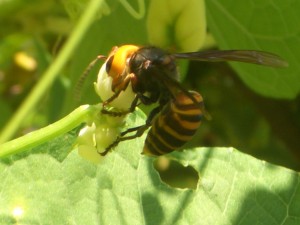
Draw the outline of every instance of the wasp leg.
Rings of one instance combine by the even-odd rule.
[[[103,107],[101,110],[102,115],[103,114],[107,114],[115,117],[124,115],[120,112],[116,112],[107,110],[105,107],[107,105],[119,96],[121,92],[121,90],[118,91],[114,93],[115,94],[111,96],[111,97],[102,103]]]
[[[111,116],[118,117],[123,116],[129,113],[133,112],[138,104],[139,97],[137,96],[136,96],[131,104],[130,108],[128,110],[120,112],[112,111],[108,111],[107,109],[103,108],[101,111],[101,113],[111,115]]]
[[[155,116],[160,112],[160,107],[155,107],[150,113],[147,119],[145,124],[143,125],[127,129],[126,131],[122,132],[118,138],[110,145],[106,148],[104,152],[98,154],[102,155],[100,156],[105,156],[112,148],[116,147],[119,143],[123,141],[135,139],[136,138],[142,136],[145,131],[152,125],[152,121]],[[136,132],[136,133],[130,136],[124,136],[127,135],[129,133],[133,133],[131,132]]]
[[[136,107],[141,103],[138,103],[139,99],[144,105],[146,101],[147,102],[150,102],[150,99],[146,96],[143,95],[139,93],[137,93],[129,109],[128,110],[123,112],[125,114],[123,115],[134,112]]]
[[[112,95],[112,96],[105,101],[103,102],[103,106],[105,106],[111,102],[119,96],[121,92],[121,90],[120,90],[116,92]]]
[[[137,127],[131,128],[130,128],[124,132],[122,132],[120,136],[110,145],[106,148],[104,152],[98,154],[102,155],[100,156],[105,156],[112,148],[116,147],[119,143],[123,141],[130,140],[134,139],[143,135],[143,133],[151,126],[149,125],[145,124]],[[137,132],[133,135],[129,136],[123,136],[131,132]]]
[[[100,111],[104,114],[108,114],[112,116],[117,117],[123,116],[134,111],[136,106],[138,105],[139,96],[137,94],[135,97],[129,109],[125,111],[119,112],[115,112],[106,110],[105,107],[107,105],[110,103],[119,96],[122,90],[126,90],[127,87],[128,89],[129,82],[136,78],[134,74],[129,74],[124,78],[126,79],[121,79],[115,83],[114,82],[113,86],[115,90],[116,88],[120,91],[114,92],[116,93],[104,102],[103,103],[103,109]],[[121,75],[120,77],[122,77]]]
[[[152,102],[148,97],[138,93],[135,97],[129,109],[125,111],[120,112],[110,111],[106,110],[108,109],[103,108],[101,111],[101,113],[110,115],[116,117],[124,116],[125,115],[129,113],[132,113],[139,104],[138,101],[139,100],[143,103],[145,104],[149,102]],[[121,91],[117,92],[111,97],[103,103],[103,105],[104,107],[116,98],[117,98],[120,93],[120,92]]]

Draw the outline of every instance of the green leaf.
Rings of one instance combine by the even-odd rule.
[[[296,97],[300,90],[300,78],[299,74],[300,70],[299,64],[300,52],[299,45],[300,47],[300,27],[294,22],[299,20],[299,15],[300,1],[271,1],[267,0],[255,1],[232,1],[228,0],[220,1],[213,0],[207,2],[207,14],[209,27],[216,39],[218,44],[221,49],[250,49],[267,51],[278,54],[289,63],[289,68],[277,69],[259,67],[254,65],[247,65],[240,63],[232,63],[233,68],[237,71],[241,79],[253,90],[262,95],[277,98],[286,98],[291,99]]]
[[[200,179],[196,190],[173,188],[163,183],[153,165],[154,158],[141,155],[145,136],[121,143],[97,165],[83,159],[74,151],[62,161],[50,155],[43,153],[32,154],[9,163],[0,163],[0,209],[0,224],[90,224],[227,224],[300,224],[300,200],[299,173],[261,161],[230,148],[201,148],[172,153],[169,157],[186,166],[190,164],[199,174]],[[68,152],[62,140],[47,144],[50,149],[53,145],[53,151]],[[132,126],[144,123],[144,118],[135,113],[129,116],[128,123]],[[24,212],[20,216],[15,212]]]

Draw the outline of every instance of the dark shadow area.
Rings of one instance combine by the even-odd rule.
[[[159,173],[153,173],[151,177],[154,186],[160,187],[158,191],[163,192],[171,197],[178,198],[180,194],[180,200],[176,204],[178,205],[171,207],[176,210],[172,214],[172,218],[165,218],[165,215],[163,213],[163,208],[162,206],[163,202],[159,202],[157,196],[150,193],[147,193],[142,196],[142,202],[143,210],[145,218],[145,223],[148,225],[156,225],[165,224],[166,221],[172,221],[168,224],[173,224],[177,222],[182,216],[183,210],[187,207],[194,195],[194,191],[189,189],[184,190],[180,193],[178,190],[166,185],[165,186],[161,185],[161,179]],[[153,162],[154,161],[149,159],[148,162],[149,171],[155,170]]]
[[[193,167],[189,166],[184,166],[176,161],[172,160],[169,159],[165,157],[156,159],[154,164],[156,169],[159,174],[162,181],[168,185],[174,188],[179,188],[183,189],[187,188],[192,189],[196,189],[197,187],[198,182],[199,178],[198,173]]]
[[[142,204],[145,222],[146,225],[158,225],[163,224],[164,217],[163,210],[161,206],[159,200],[158,202],[157,197],[152,194],[148,193],[146,193],[142,195]]]
[[[164,218],[167,216],[163,214],[163,206],[164,202],[159,202],[157,196],[147,193],[142,196],[142,202],[145,219],[145,223],[148,225],[155,224],[155,225],[164,224],[167,220],[169,224],[176,224],[177,221],[183,217],[184,210],[188,208],[189,204],[193,204],[193,199],[195,196],[195,190],[198,186],[199,176],[198,172],[191,166],[184,167],[181,163],[171,159],[175,153],[178,160],[183,153],[175,152],[170,155],[166,157],[159,158],[154,161],[148,160],[149,171],[154,169],[158,166],[156,161],[163,160],[168,160],[162,164],[170,162],[164,172],[157,171],[157,175],[155,174],[151,176],[151,180],[155,186],[160,187],[159,191],[178,199],[178,201],[172,206],[173,210],[170,218]],[[199,171],[205,170],[207,160],[203,160],[204,163],[198,166],[202,169]],[[205,159],[207,159],[212,155],[212,151],[205,151]],[[161,185],[161,181],[167,184],[164,186]],[[185,188],[181,192],[179,188]]]

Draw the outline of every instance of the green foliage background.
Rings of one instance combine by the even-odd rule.
[[[67,154],[74,145],[76,132],[69,133],[20,154],[2,160],[0,166],[0,224],[232,224],[299,224],[300,205],[299,173],[261,161],[260,159],[300,171],[300,151],[299,147],[300,125],[299,91],[300,87],[299,64],[300,53],[299,44],[299,26],[294,22],[299,20],[300,2],[295,0],[225,1],[209,0],[206,4],[208,31],[215,39],[215,47],[222,49],[258,49],[273,52],[283,57],[289,64],[288,68],[276,69],[238,63],[222,64],[190,63],[184,81],[185,87],[201,92],[204,97],[206,106],[212,117],[212,121],[205,121],[199,133],[183,152],[176,152],[167,157],[167,162],[162,167],[159,160],[139,155],[145,137],[121,144],[97,166],[79,157],[76,151]],[[88,2],[82,1],[47,2],[33,1],[30,5],[17,0],[0,2],[0,92],[0,126],[4,127],[14,113],[22,104],[27,95],[59,56],[68,38],[72,37],[71,31],[75,29]],[[73,47],[73,52],[66,65],[57,72],[55,81],[39,93],[40,101],[22,120],[17,136],[31,130],[51,124],[69,113],[79,104],[97,104],[99,100],[92,87],[98,68],[94,68],[83,86],[81,102],[73,100],[73,90],[78,78],[89,63],[99,54],[107,54],[112,46],[130,43],[145,45],[149,43],[146,28],[146,17],[139,20],[135,18],[117,1],[111,1],[108,8],[102,8],[96,13],[95,20],[82,35],[81,41]],[[35,70],[27,71],[14,61],[14,56],[19,50],[33,56],[39,66]],[[178,174],[182,169],[179,165],[190,166],[196,173],[196,186],[193,190],[181,176],[168,176],[162,181],[164,174]],[[128,124],[142,124],[146,117],[138,113],[130,116]],[[17,205],[24,209],[24,216],[15,217],[12,212]],[[163,171],[170,163],[176,165],[169,171]],[[166,183],[187,187],[179,190]],[[191,26],[197,21],[191,21],[185,26]],[[139,7],[136,3],[131,3],[134,9]],[[159,176],[153,164],[161,171]],[[208,146],[202,149],[192,147]],[[255,158],[241,152],[252,154]]]

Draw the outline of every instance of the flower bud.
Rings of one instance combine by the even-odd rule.
[[[103,158],[100,153],[103,153],[109,145],[111,145],[117,138],[120,134],[121,128],[124,123],[124,117],[111,117],[106,115],[102,115],[99,117],[94,118],[94,122],[90,125],[86,125],[85,127],[80,130],[77,140],[78,146],[78,153],[84,158],[94,163],[99,163]]]
[[[179,51],[186,52],[199,50],[202,46],[204,42],[206,33],[206,20],[204,0],[151,0],[148,13],[147,23],[148,37],[151,44],[164,48],[175,47]]]

